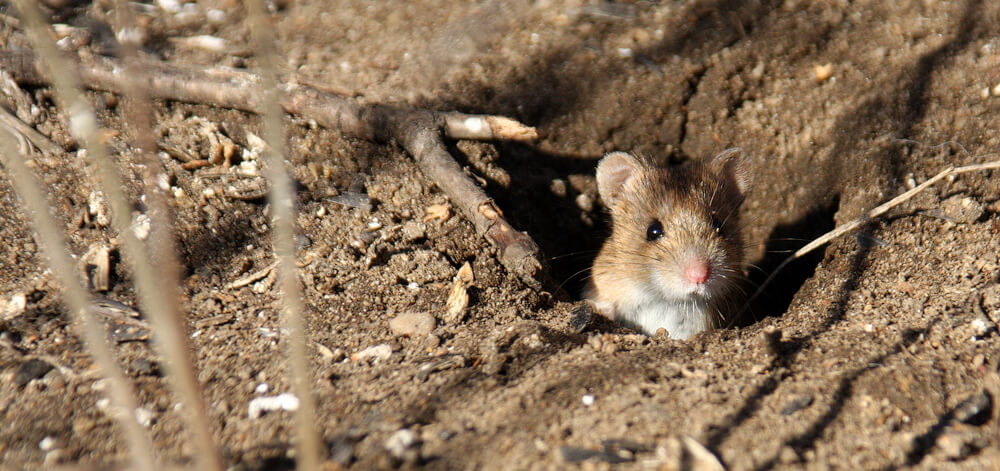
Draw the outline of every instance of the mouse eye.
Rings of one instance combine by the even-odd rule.
[[[713,228],[717,233],[721,232],[723,227],[722,223],[716,214],[712,215],[711,223]]]
[[[655,220],[647,227],[646,237],[647,241],[651,242],[656,240],[660,238],[664,235],[663,231],[663,227],[660,221]]]

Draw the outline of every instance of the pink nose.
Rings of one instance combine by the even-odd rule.
[[[686,281],[695,284],[702,284],[706,282],[710,275],[710,268],[708,264],[705,260],[691,260],[686,266],[684,270],[684,277]]]

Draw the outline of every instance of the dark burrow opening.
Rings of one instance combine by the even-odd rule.
[[[812,277],[823,258],[824,249],[821,247],[795,260],[783,267],[763,289],[759,289],[781,264],[797,250],[826,233],[835,228],[834,216],[839,205],[839,197],[835,196],[825,204],[814,208],[799,219],[790,223],[777,225],[771,232],[767,239],[764,257],[748,269],[747,290],[751,300],[741,315],[734,319],[733,325],[741,327],[748,326],[767,317],[779,317],[783,315],[804,283]]]

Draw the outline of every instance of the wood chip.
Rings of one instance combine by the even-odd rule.
[[[425,209],[425,217],[423,218],[423,222],[428,222],[432,220],[439,219],[443,222],[447,221],[451,215],[451,209],[450,204],[444,203],[442,204],[437,204],[429,206]]]
[[[204,328],[222,325],[234,321],[234,314],[221,314],[215,316],[198,320],[194,324],[195,329],[202,329]]]
[[[469,303],[469,297],[467,289],[474,281],[474,275],[470,264],[467,261],[460,269],[456,275],[451,287],[446,305],[446,313],[444,317],[445,322],[452,324],[458,323],[463,319]]]
[[[228,289],[238,289],[260,280],[270,275],[273,270],[277,266],[277,262],[274,262],[265,268],[229,283],[227,286]]]
[[[107,292],[110,288],[110,251],[108,247],[102,244],[94,244],[83,257],[85,275],[88,279],[93,289],[100,292]]]

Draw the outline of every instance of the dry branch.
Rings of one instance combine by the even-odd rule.
[[[278,101],[285,112],[314,120],[322,126],[340,131],[347,135],[370,140],[397,141],[411,154],[425,175],[436,183],[475,226],[478,234],[495,246],[505,267],[534,289],[541,289],[542,259],[538,246],[531,237],[511,227],[493,200],[464,173],[445,148],[441,138],[527,140],[538,138],[536,130],[509,118],[378,105],[363,105],[351,99],[289,81],[278,85]],[[261,114],[264,110],[261,76],[234,70],[181,68],[163,63],[147,62],[142,65],[148,74],[147,90],[150,96],[163,99],[206,104]],[[92,63],[78,65],[80,77],[89,88],[121,94],[135,78],[123,73],[126,69],[118,61],[96,57]],[[1,52],[0,68],[6,69],[19,83],[42,85],[48,83],[32,57],[26,53]]]
[[[295,264],[296,246],[294,183],[285,166],[286,138],[282,124],[282,111],[278,103],[277,78],[274,72],[278,67],[275,38],[268,23],[263,0],[248,0],[246,4],[256,49],[261,59],[261,72],[263,109],[262,116],[265,140],[268,145],[263,154],[268,161],[267,172],[271,190],[268,194],[268,200],[271,205],[272,245],[277,261],[282,307],[281,322],[290,331],[286,348],[292,389],[299,402],[299,406],[295,413],[296,426],[296,470],[301,471],[316,471],[320,468],[321,448],[319,436],[313,426],[316,415],[316,408],[311,386],[312,382],[306,348],[306,331],[305,310],[298,271]]]

